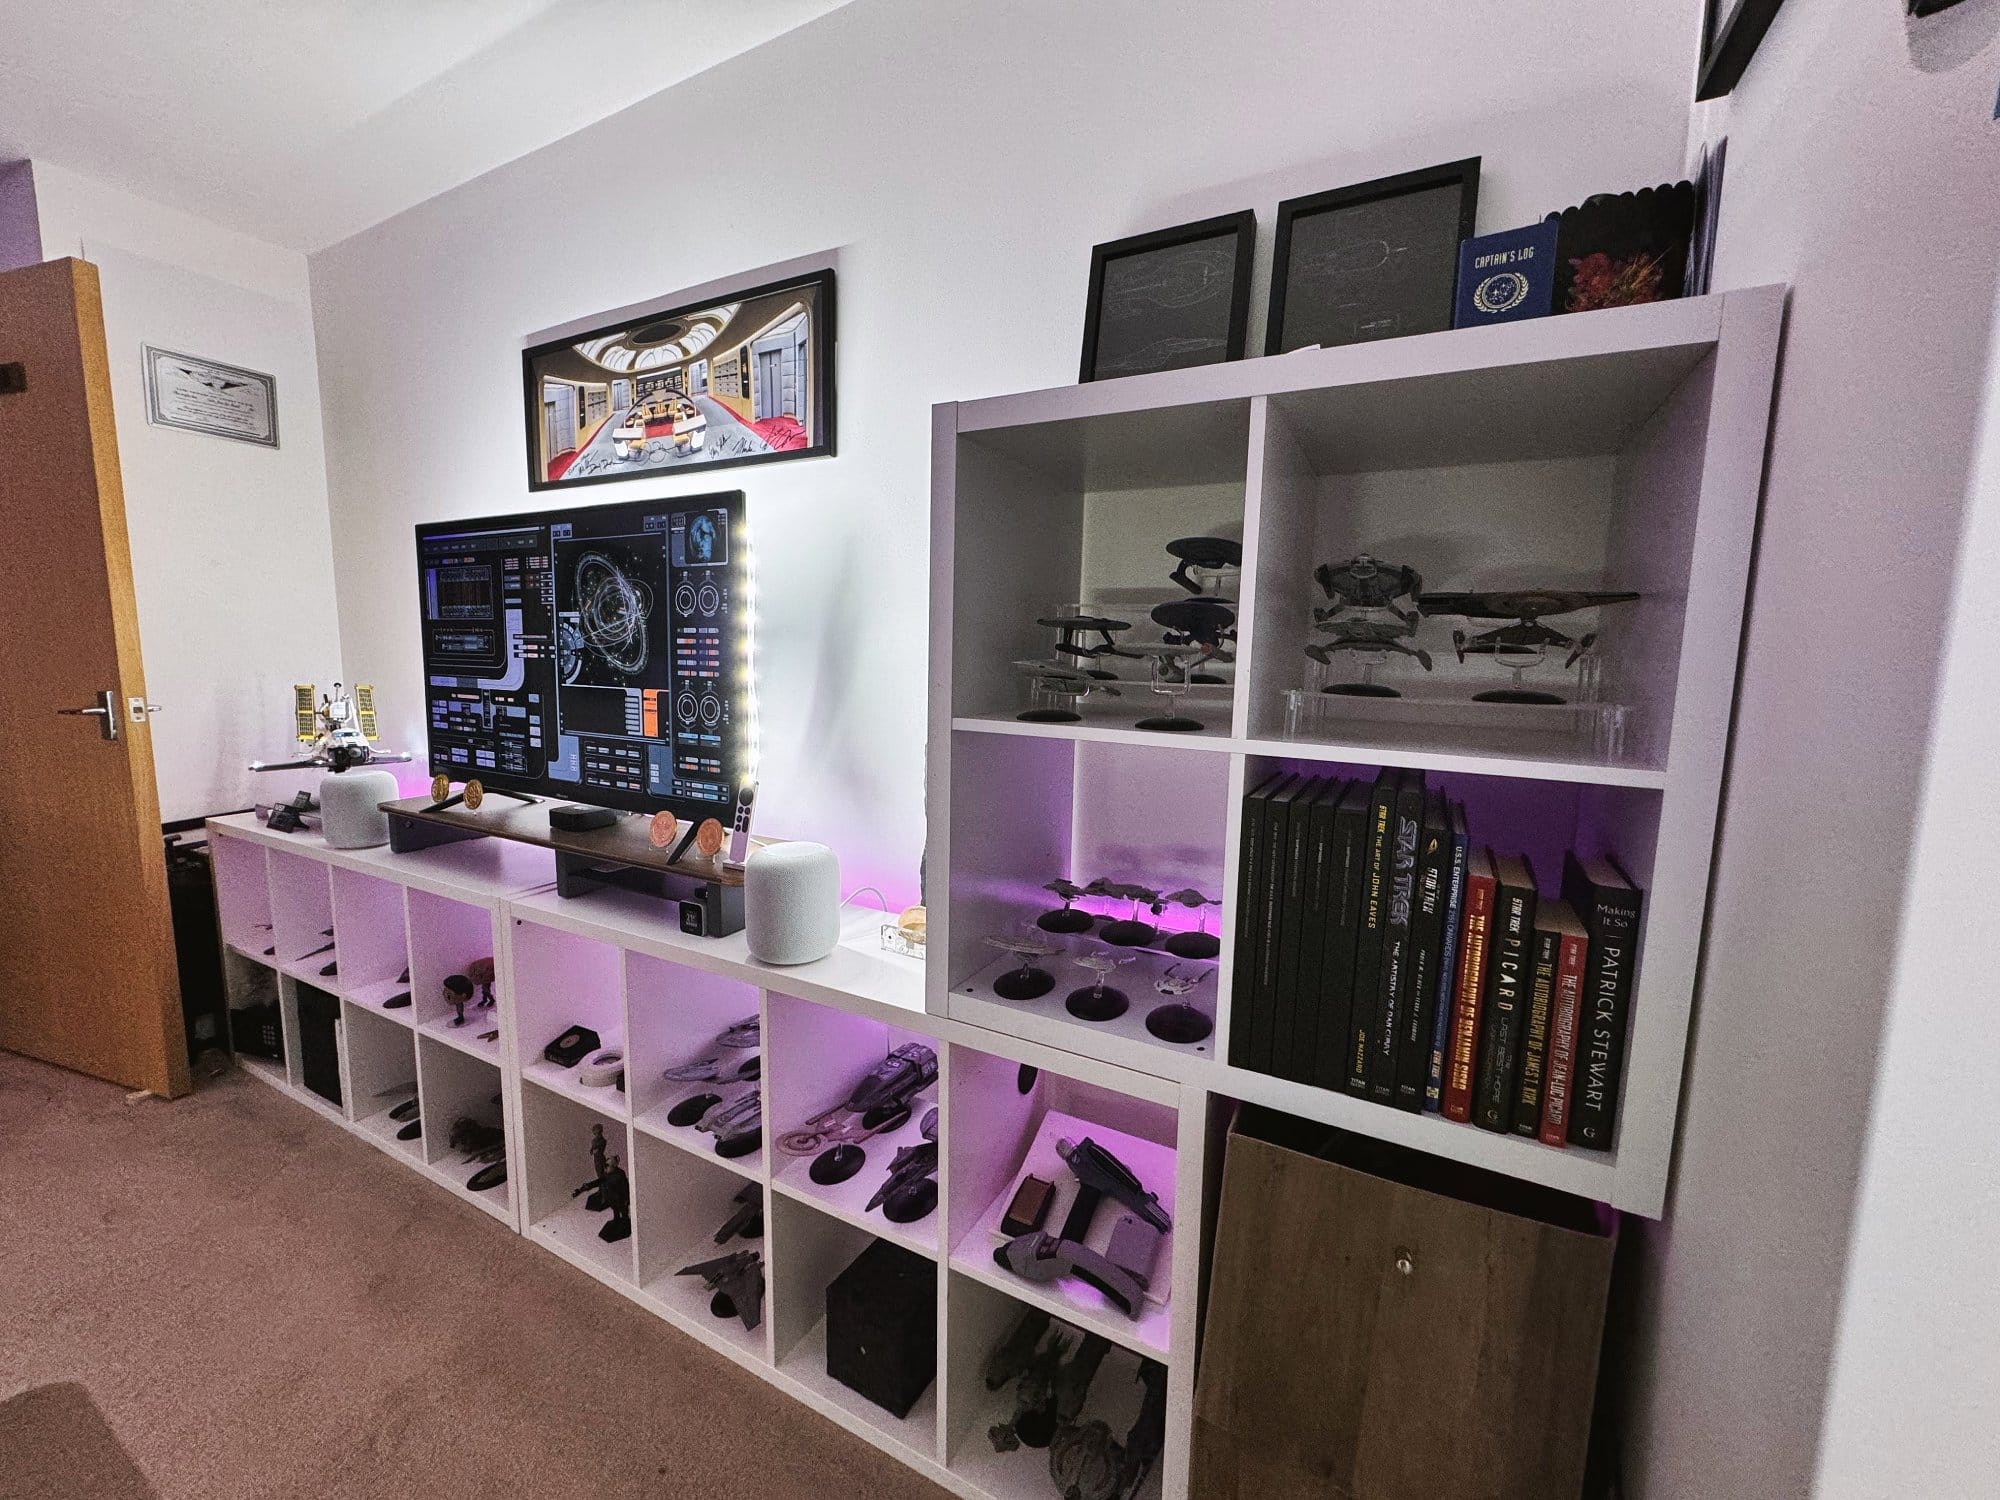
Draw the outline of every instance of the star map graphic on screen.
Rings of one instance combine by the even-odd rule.
[[[747,573],[742,545],[744,496],[730,492],[419,526],[417,536],[430,769],[496,787],[639,811],[671,809],[681,816],[727,815],[749,770],[747,736],[753,687],[746,647]]]

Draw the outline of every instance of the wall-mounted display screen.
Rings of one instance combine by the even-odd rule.
[[[730,816],[739,786],[750,778],[752,704],[744,495],[732,492],[419,526],[416,530],[430,767],[457,780],[638,811],[669,809],[681,817]]]
[[[672,307],[529,348],[523,357],[529,487],[536,490],[644,478],[720,466],[826,455],[834,453],[833,271],[829,269],[732,294],[724,299]]]

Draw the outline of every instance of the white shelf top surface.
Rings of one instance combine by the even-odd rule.
[[[1322,473],[1613,452],[1716,345],[1729,297],[1781,297],[1782,288],[1762,289],[1292,353],[959,403],[958,432],[1065,483],[1091,490],[1211,482],[1247,466],[1245,445],[1234,441],[1236,414],[1252,397],[1271,397]],[[1448,437],[1437,419],[1450,415]]]
[[[513,900],[515,916],[641,951],[666,960],[734,978],[780,993],[871,1014],[899,1025],[924,1014],[924,963],[880,948],[879,928],[893,918],[870,906],[843,911],[840,942],[827,958],[796,966],[767,965],[751,957],[744,932],[721,938],[692,937],[679,931],[675,903],[617,889],[604,889],[567,899],[548,889]]]
[[[1004,714],[952,719],[953,731],[1015,737],[1179,748],[1200,751],[1373,765],[1597,785],[1658,789],[1667,785],[1669,772],[1642,766],[1605,763],[1589,759],[1464,752],[1394,743],[1388,736],[1374,742],[1227,736],[1220,734],[1159,734],[1122,726],[1087,722],[1072,724],[1027,723]]]
[[[554,879],[553,857],[548,851],[498,838],[483,838],[398,854],[385,845],[367,849],[347,850],[332,848],[318,831],[302,829],[292,833],[274,833],[252,813],[240,813],[207,820],[211,832],[253,841],[282,852],[296,854],[435,893],[490,905],[502,898],[547,887]]]

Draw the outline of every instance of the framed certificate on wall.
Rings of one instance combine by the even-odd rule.
[[[144,374],[148,422],[153,424],[275,448],[279,446],[274,376],[264,373],[148,345],[144,346]]]

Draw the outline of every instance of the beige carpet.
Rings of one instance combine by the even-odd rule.
[[[945,1493],[338,1128],[250,1079],[229,1075],[186,1101],[126,1104],[121,1090],[0,1053],[0,1403],[47,1384],[76,1382],[160,1500],[256,1500],[261,1497],[501,1500],[516,1496],[714,1500],[865,1496],[878,1500],[941,1496]]]

